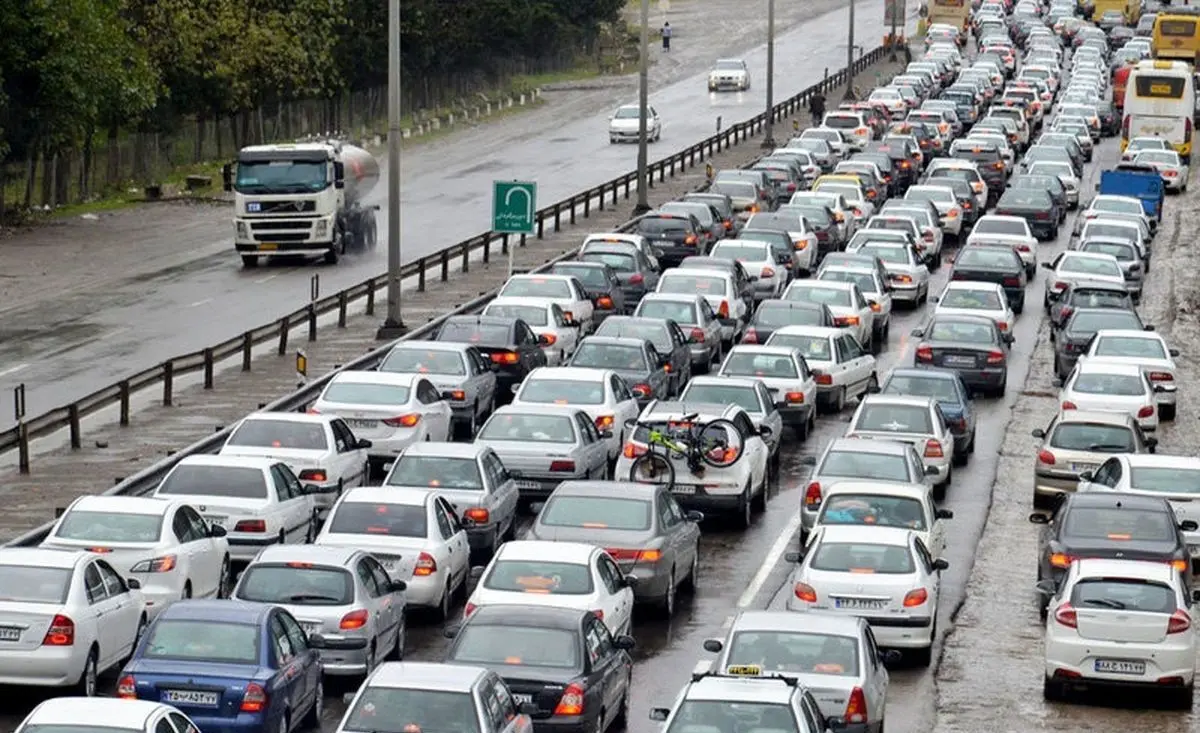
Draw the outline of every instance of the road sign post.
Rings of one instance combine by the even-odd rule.
[[[536,233],[537,191],[537,184],[533,182],[519,181],[494,181],[492,216],[492,230],[499,233],[520,234],[532,234]],[[508,249],[508,271],[510,278],[513,273],[514,249],[511,245]]]

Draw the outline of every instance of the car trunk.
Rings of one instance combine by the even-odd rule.
[[[283,462],[298,475],[303,468],[312,467],[319,467],[321,462],[328,454],[328,449],[300,449],[268,448],[261,446],[247,446],[227,445],[221,448],[221,455],[232,456],[266,458]],[[395,417],[394,414],[386,417]]]
[[[1166,638],[1169,619],[1168,614],[1112,609],[1096,609],[1085,607],[1076,607],[1077,630],[1081,638],[1120,643],[1150,643],[1161,642]]]
[[[570,471],[552,471],[554,464],[566,461],[574,464],[573,444],[539,443],[528,443],[513,441],[491,440],[482,440],[481,442],[490,446],[501,456],[505,468],[515,477],[519,488],[525,488],[519,477],[526,475],[549,475],[553,473],[561,473],[563,479],[574,478],[575,471],[583,466],[576,466]]]
[[[60,608],[59,604],[12,602],[0,602],[0,642],[3,642],[5,650],[21,651],[31,651],[41,646],[52,621]]]
[[[252,676],[259,684],[266,685],[267,670],[250,665],[198,662],[176,659],[139,659],[133,666],[131,673],[138,682],[139,698],[167,703],[192,716],[236,718],[244,696],[244,685],[232,684],[232,680],[245,680]],[[149,685],[150,695],[145,695],[144,685]]]
[[[233,531],[238,519],[249,517],[257,517],[266,506],[268,500],[264,497],[260,499],[253,499],[233,497],[214,497],[197,497],[194,501],[203,501],[203,504],[193,503],[194,507],[201,512],[205,520],[211,524],[224,527],[229,531]]]
[[[148,559],[152,554],[158,543],[154,542],[140,543],[121,543],[101,542],[93,540],[69,540],[55,537],[43,542],[41,547],[53,549],[72,550],[85,550],[103,554],[105,560],[122,576],[128,576],[132,567],[139,562]]]
[[[423,537],[407,537],[389,536],[381,541],[374,541],[375,537],[365,534],[353,534],[329,533],[322,538],[321,544],[360,549],[373,555],[386,568],[391,579],[406,580],[411,579],[419,556],[427,544],[427,539]]]
[[[919,456],[924,454],[926,443],[933,438],[927,434],[896,432],[881,430],[876,431],[852,429],[852,435],[847,435],[847,437],[863,438],[902,442],[911,445],[917,452]]]
[[[828,718],[841,718],[845,713],[849,695],[849,690],[856,686],[857,679],[852,677],[839,677],[826,674],[799,673],[788,670],[783,672],[787,677],[796,679],[800,686],[810,692],[817,703],[821,713]]]
[[[528,702],[536,704],[538,712],[530,716],[539,719],[551,717],[567,686],[581,677],[582,673],[576,670],[512,665],[486,665],[503,678],[518,705]]]
[[[352,430],[356,438],[373,439],[391,436],[397,428],[386,424],[384,420],[392,420],[406,413],[404,409],[382,407],[371,405],[327,405],[326,410],[341,417]]]

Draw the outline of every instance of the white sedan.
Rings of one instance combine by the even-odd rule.
[[[567,317],[561,305],[555,301],[543,298],[513,297],[496,297],[484,308],[480,315],[487,316],[512,317],[522,319],[537,336],[546,336],[546,342],[541,347],[546,356],[548,366],[563,365],[573,354],[580,339],[580,328],[577,322]]]
[[[51,730],[77,730],[81,727],[93,728],[80,724],[103,720],[103,733],[198,733],[200,728],[178,709],[164,703],[116,698],[54,697],[38,704],[17,728],[15,733],[44,733]]]
[[[580,336],[587,335],[595,329],[594,317],[595,311],[594,305],[582,283],[575,276],[533,273],[512,275],[497,293],[498,298],[510,298],[514,297],[543,299],[557,303],[562,309],[564,317],[579,324]]]
[[[1097,282],[1113,285],[1124,289],[1126,285],[1123,269],[1113,255],[1069,250],[1059,254],[1054,260],[1041,263],[1043,268],[1053,271],[1052,275],[1047,279],[1044,300],[1044,306],[1048,313],[1051,302],[1061,296],[1068,286],[1088,282]]]
[[[148,615],[152,618],[177,599],[225,597],[231,587],[230,552],[224,529],[209,526],[193,507],[174,497],[167,502],[153,498],[87,495],[76,499],[56,522],[40,547],[58,550],[90,550],[104,555],[106,562],[122,576],[138,578]]]
[[[1088,349],[1079,359],[1084,360],[1137,365],[1142,369],[1155,387],[1159,418],[1168,422],[1175,419],[1177,402],[1178,376],[1175,358],[1181,354],[1178,350],[1169,348],[1164,338],[1156,332],[1131,330],[1103,329],[1089,342]]]
[[[513,406],[528,405],[566,405],[584,411],[593,421],[598,431],[612,431],[606,439],[608,461],[615,460],[625,439],[626,421],[637,417],[640,410],[637,397],[616,371],[575,367],[540,367],[535,369],[516,387],[512,402]]]
[[[433,608],[443,620],[450,616],[455,596],[466,581],[469,568],[469,549],[466,530],[467,519],[460,520],[448,502],[434,490],[411,488],[399,491],[392,487],[360,487],[344,493],[334,506],[314,544],[357,548],[371,553],[385,568],[392,579],[406,581],[406,605]]]
[[[894,304],[891,287],[876,267],[854,263],[828,265],[821,268],[817,276],[818,281],[830,281],[853,282],[859,287],[874,314],[873,332],[871,343],[874,353],[879,353],[886,346],[890,331],[890,320]]]
[[[445,442],[451,440],[452,408],[430,379],[420,374],[370,371],[342,371],[334,375],[310,409],[310,413],[341,417],[358,438],[371,440],[366,455],[373,466],[390,464],[407,446],[426,441]]]
[[[748,239],[720,240],[712,249],[708,256],[733,260],[740,262],[746,271],[753,286],[754,297],[756,301],[778,298],[786,287],[790,278],[789,266],[792,262],[784,263],[779,262],[770,243]]]
[[[850,329],[815,326],[785,326],[774,331],[765,344],[769,346],[784,346],[798,350],[813,372],[817,387],[818,406],[835,414],[840,413],[849,400],[862,397],[878,386],[875,357],[861,346]]]
[[[844,437],[894,440],[911,444],[923,458],[926,469],[933,469],[935,493],[943,492],[952,480],[953,435],[936,400],[932,398],[890,394],[871,394],[862,400],[851,420]]]
[[[936,623],[939,601],[940,573],[948,567],[946,560],[935,558],[913,530],[875,526],[826,526],[815,529],[806,553],[788,553],[788,559],[800,562],[790,578],[794,590],[788,597],[787,608],[794,611],[831,613],[879,619],[883,617],[892,623],[873,623],[871,627],[879,647],[913,653],[917,666],[928,666],[932,660],[932,647],[936,640]]]
[[[630,634],[634,601],[633,582],[623,577],[612,580],[607,577],[606,551],[597,546],[575,542],[552,542],[543,540],[509,541],[501,546],[487,566],[472,568],[472,576],[480,581],[463,609],[467,618],[479,607],[495,605],[529,605],[573,608],[584,611],[597,610],[613,635]]]
[[[939,216],[939,223],[945,235],[957,237],[961,234],[963,227],[963,219],[962,210],[958,203],[953,189],[947,186],[932,184],[910,186],[905,195],[905,199],[931,202],[937,208]]]
[[[1155,431],[1158,426],[1157,395],[1161,388],[1153,385],[1143,370],[1138,365],[1108,362],[1101,360],[1084,360],[1078,362],[1063,384],[1060,397],[1062,410],[1097,410],[1113,412],[1125,412],[1135,419],[1143,431]]]
[[[807,279],[793,282],[784,293],[782,300],[817,303],[828,306],[834,318],[835,327],[849,329],[858,341],[866,350],[871,351],[874,335],[875,312],[855,283],[836,280],[813,280]]]
[[[0,661],[0,684],[59,688],[70,687],[77,696],[94,697],[99,693],[98,676],[120,665],[130,656],[149,623],[139,581],[122,577],[102,554],[84,551],[67,552],[34,548],[0,548]],[[87,719],[72,722],[79,724],[97,722]]]
[[[826,486],[820,512],[814,520],[814,527],[840,525],[895,527],[912,530],[936,558],[945,551],[946,531],[944,520],[953,519],[953,512],[937,508],[925,483],[906,483],[870,480],[841,480]]]
[[[1172,191],[1183,192],[1187,190],[1190,169],[1188,164],[1184,162],[1177,152],[1173,150],[1164,150],[1152,151],[1148,150],[1139,152],[1134,156],[1133,163],[1141,165],[1147,165],[1156,169],[1159,173],[1165,188]]]
[[[1045,629],[1045,658],[1044,695],[1047,700],[1063,701],[1073,686],[1101,683],[1107,685],[1129,685],[1140,691],[1152,688],[1170,695],[1171,707],[1192,710],[1197,650],[1197,639],[1191,613],[1193,595],[1179,574],[1169,563],[1145,561],[1086,558],[1072,563],[1059,587],[1051,580],[1039,582],[1039,590],[1051,595]]]
[[[1003,288],[997,283],[959,280],[949,281],[943,292],[937,299],[934,315],[974,315],[988,317],[995,321],[1000,330],[1005,333],[1012,333],[1016,318]]]
[[[718,372],[718,376],[751,378],[761,382],[767,387],[785,422],[796,429],[801,440],[805,440],[815,427],[817,384],[813,373],[798,348],[781,345],[736,345],[727,355]]]
[[[1033,234],[1026,219],[1022,217],[988,214],[977,220],[967,238],[966,244],[1003,243],[1011,244],[1020,256],[1026,268],[1027,275],[1032,278],[1037,266],[1038,240]]]

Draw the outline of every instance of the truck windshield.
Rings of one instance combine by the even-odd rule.
[[[240,193],[303,193],[324,190],[329,184],[326,163],[294,160],[278,160],[257,162],[239,163],[237,167],[236,190]]]

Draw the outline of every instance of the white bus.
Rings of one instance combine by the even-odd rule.
[[[1180,61],[1144,60],[1137,64],[1130,73],[1126,83],[1121,140],[1121,151],[1125,149],[1132,138],[1142,136],[1160,137],[1170,142],[1185,161],[1190,160],[1193,132],[1193,116],[1195,112],[1195,91],[1193,73],[1189,65]]]

